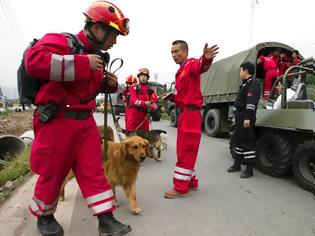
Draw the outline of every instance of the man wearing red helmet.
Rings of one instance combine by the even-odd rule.
[[[201,92],[200,85],[201,78],[200,77],[201,73],[205,72],[209,69],[214,57],[218,54],[218,49],[217,44],[209,48],[207,43],[203,50],[203,54],[199,60],[194,58],[188,59],[188,46],[186,42],[182,40],[173,41],[171,52],[175,63],[181,65],[177,72],[175,84],[176,92],[174,96],[169,98],[175,102],[179,114],[178,116],[177,139],[177,160],[173,180],[174,187],[170,190],[164,193],[164,197],[172,199],[187,196],[190,189],[195,191],[198,187],[198,181],[194,172],[195,163],[197,158],[201,135],[201,125],[202,121],[201,116],[201,110],[203,99]]]
[[[131,86],[135,86],[137,83],[137,78],[133,75],[131,75],[126,78],[126,86],[122,91],[122,97],[124,102],[125,110],[125,122],[127,125],[128,116],[129,118],[130,108],[129,109],[130,98],[129,91]]]
[[[82,46],[80,54],[71,53],[74,47],[72,38],[67,34],[47,34],[26,52],[25,65],[28,73],[43,82],[35,100],[38,107],[35,113],[33,122],[35,137],[32,147],[30,159],[31,170],[39,176],[36,185],[30,208],[31,213],[38,217],[37,228],[42,235],[63,235],[63,230],[54,217],[57,205],[61,184],[71,168],[76,177],[82,193],[88,205],[99,219],[99,235],[123,235],[131,231],[130,226],[122,224],[114,218],[112,213],[114,209],[112,190],[104,174],[101,150],[101,141],[92,112],[96,105],[95,96],[106,88],[113,92],[117,92],[117,76],[104,70],[102,57],[95,52],[110,49],[116,42],[117,35],[127,35],[129,31],[128,25],[129,21],[115,5],[106,1],[96,1],[84,13],[86,17],[86,23],[84,29],[76,35],[76,41]]]
[[[154,91],[147,83],[150,76],[148,68],[140,68],[137,76],[139,80],[139,84],[131,87],[129,91],[130,95],[129,110],[130,112],[126,121],[126,131],[132,131],[138,129],[144,130],[145,131],[149,131],[150,119],[149,112],[157,110],[158,106],[157,105],[157,97]]]

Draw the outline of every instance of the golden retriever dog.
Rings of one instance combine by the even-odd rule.
[[[141,212],[141,208],[138,205],[136,197],[136,181],[141,163],[145,160],[148,149],[148,141],[140,137],[135,135],[135,136],[128,137],[120,143],[109,142],[108,149],[108,160],[105,164],[105,172],[108,180],[112,187],[115,198],[115,205],[118,207],[120,204],[116,197],[116,192],[115,190],[116,186],[122,186],[125,193],[129,201],[130,207],[133,214],[138,214]]]
[[[75,177],[73,172],[71,169],[70,171],[66,177],[61,187],[60,193],[59,195],[59,199],[60,201],[64,201],[65,197],[65,187],[68,182],[73,178]],[[108,140],[110,141],[114,141],[114,134],[113,130],[109,125],[107,128]],[[102,125],[97,127],[101,138],[103,139],[104,135],[103,129],[104,131],[104,126]],[[104,148],[102,144],[102,153]]]

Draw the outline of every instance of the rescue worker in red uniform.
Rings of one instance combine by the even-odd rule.
[[[149,131],[150,127],[150,112],[156,111],[158,107],[157,104],[157,97],[154,91],[148,84],[148,80],[150,77],[149,70],[146,68],[141,68],[137,76],[140,82],[134,86],[130,87],[129,94],[130,97],[128,117],[126,121],[126,131],[132,131],[138,129],[144,130],[145,131]]]
[[[264,56],[262,55],[258,58],[257,63],[258,64],[262,64],[263,66],[263,70],[265,74],[264,77],[264,94],[263,98],[266,99],[268,99],[270,95],[270,89],[271,91],[273,81],[279,76],[279,61],[280,49],[276,48],[273,53],[269,54],[268,56]]]
[[[86,23],[84,29],[76,35],[76,39],[84,47],[81,54],[72,54],[73,42],[66,34],[47,34],[26,52],[25,65],[29,74],[41,80],[42,84],[34,102],[39,106],[34,115],[33,123],[35,138],[32,147],[30,159],[31,170],[39,175],[30,207],[31,213],[38,217],[37,228],[42,235],[63,235],[63,229],[54,217],[59,197],[60,187],[71,168],[75,175],[80,188],[89,208],[93,210],[99,221],[99,235],[123,235],[131,231],[131,227],[121,223],[114,218],[112,213],[115,208],[113,201],[113,192],[104,174],[101,150],[101,141],[92,112],[96,105],[95,96],[104,89],[104,81],[113,93],[117,91],[117,76],[104,70],[102,57],[96,54],[97,50],[108,50],[116,43],[117,35],[127,35],[129,31],[129,20],[125,17],[118,7],[108,1],[96,1],[84,13],[86,17]]]
[[[294,50],[292,54],[292,64],[295,65],[299,65],[301,61],[299,58],[299,51],[298,50]]]
[[[177,72],[175,85],[176,91],[174,96],[169,96],[169,99],[174,101],[179,112],[178,118],[177,137],[177,160],[173,180],[174,187],[170,190],[165,192],[164,196],[171,199],[176,198],[183,197],[188,194],[190,189],[195,191],[198,187],[198,181],[194,172],[194,169],[199,147],[201,135],[201,126],[202,120],[201,115],[201,111],[203,100],[200,87],[201,79],[200,75],[208,70],[218,52],[218,47],[215,45],[209,48],[207,43],[203,50],[203,54],[200,59],[192,58],[188,59],[188,46],[186,42],[181,40],[173,41],[171,52],[175,63],[181,65]]]
[[[287,54],[287,52],[283,52],[280,54],[279,67],[279,76],[283,75],[287,69],[291,66],[290,59],[290,58]]]
[[[135,86],[137,83],[138,82],[136,77],[133,75],[131,75],[126,78],[126,86],[122,91],[122,97],[124,102],[125,110],[125,124],[127,124],[127,121],[129,116],[130,110],[129,105],[130,101],[130,97],[129,93],[130,87]]]

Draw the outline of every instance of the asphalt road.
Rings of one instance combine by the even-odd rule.
[[[152,159],[147,159],[141,168],[137,184],[137,198],[140,206],[143,210],[141,214],[136,216],[131,214],[127,200],[122,190],[118,188],[117,198],[121,201],[121,206],[116,210],[115,215],[120,221],[130,224],[133,230],[129,236],[159,236],[163,235],[176,236],[232,236],[315,236],[315,199],[312,194],[298,187],[290,176],[285,178],[273,178],[262,174],[258,171],[254,170],[254,177],[249,179],[239,179],[239,173],[230,174],[225,171],[232,163],[228,147],[228,139],[209,138],[203,133],[196,168],[200,183],[198,191],[194,192],[187,198],[171,200],[163,198],[163,192],[172,187],[172,179],[176,157],[176,129],[171,127],[167,121],[152,122],[152,127],[166,130],[168,134],[168,148],[162,152],[162,162],[156,162]],[[97,220],[86,205],[74,179],[66,189],[66,201],[59,204],[56,217],[63,225],[65,229],[65,235],[74,236],[97,235]],[[35,219],[28,214],[27,205],[32,193],[31,185],[35,182],[34,178],[15,194],[15,195],[0,211],[0,227],[7,230],[5,235],[38,235],[36,232]],[[95,114],[97,122],[101,123],[103,119],[101,114]]]

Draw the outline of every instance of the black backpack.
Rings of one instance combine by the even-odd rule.
[[[19,98],[21,104],[23,105],[28,104],[32,104],[37,105],[34,103],[37,94],[42,84],[45,83],[44,81],[32,76],[28,74],[24,64],[25,58],[25,54],[27,50],[35,45],[38,41],[38,39],[34,39],[29,45],[24,52],[22,60],[17,72],[17,82]],[[82,54],[84,50],[84,46],[75,35],[68,33],[64,33],[69,36],[72,42],[73,46],[72,51],[71,49],[71,54]]]

